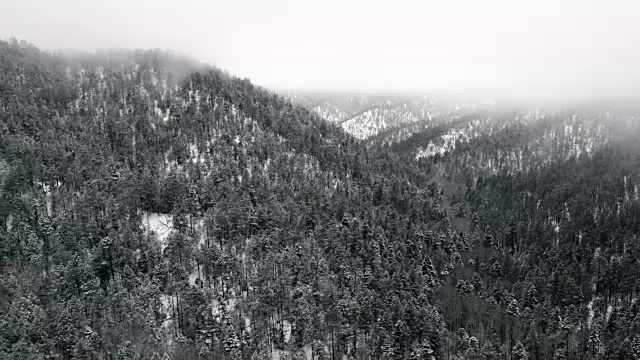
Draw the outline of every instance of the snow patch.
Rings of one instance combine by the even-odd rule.
[[[289,343],[291,336],[292,328],[291,323],[286,320],[283,321],[284,340],[285,343]]]
[[[594,301],[593,299],[588,303],[587,307],[589,311],[589,313],[587,321],[587,326],[590,330],[594,316],[594,312],[593,305]]]
[[[165,248],[166,244],[166,240],[169,235],[173,229],[172,215],[165,214],[151,213],[144,213],[142,217],[142,224],[146,231],[150,234],[155,234],[163,249]]]

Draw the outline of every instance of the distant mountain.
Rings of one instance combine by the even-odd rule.
[[[343,129],[358,139],[366,139],[388,130],[417,123],[423,123],[427,124],[492,106],[490,102],[472,101],[446,93],[437,93],[425,95],[418,94],[350,93],[340,93],[290,92],[285,95],[296,103],[301,105],[314,112],[328,121],[341,125]]]

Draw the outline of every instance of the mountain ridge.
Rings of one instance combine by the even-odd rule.
[[[592,106],[561,110],[499,107],[474,108],[471,103],[432,103],[423,97],[327,95],[290,99],[214,68],[161,51],[130,50],[63,56],[44,52],[23,41],[0,42],[0,358],[121,359],[455,359],[633,359],[640,356],[640,328],[637,301],[639,291],[640,174],[637,115],[629,109]],[[356,136],[320,115],[363,109],[392,109],[353,122]],[[400,121],[394,116],[421,108],[434,112],[431,120]]]

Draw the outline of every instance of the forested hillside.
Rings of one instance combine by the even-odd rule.
[[[463,254],[464,267],[456,267],[441,289],[445,319],[449,327],[452,349],[464,358],[481,358],[487,354],[469,356],[470,339],[481,344],[491,341],[502,346],[495,353],[506,359],[640,359],[640,318],[637,301],[640,288],[639,276],[640,184],[640,148],[637,143],[640,127],[635,116],[626,111],[618,113],[605,110],[581,108],[537,116],[513,114],[473,114],[436,128],[416,131],[397,142],[382,137],[376,140],[393,152],[415,156],[417,165],[442,186],[454,224],[472,234],[469,252]]]
[[[636,144],[640,129],[634,111],[610,112],[607,106],[554,111],[478,109],[462,104],[445,109],[425,98],[372,96],[365,98],[337,96],[284,97],[179,54],[155,50],[107,50],[92,54],[43,52],[26,42],[0,41],[0,359],[347,359],[640,359],[640,318],[637,301],[640,290],[640,147]]]
[[[439,91],[424,95],[417,93],[394,93],[388,94],[382,93],[334,92],[296,92],[284,94],[294,102],[314,112],[326,120],[339,125],[348,133],[361,140],[369,139],[376,136],[386,138],[393,132],[404,132],[406,128],[422,127],[431,127],[441,122],[447,122],[453,117],[461,116],[487,107],[491,108],[492,104],[486,101],[471,100],[468,95]]]
[[[405,156],[369,149],[316,115],[246,81],[171,53],[156,51],[104,51],[96,54],[52,55],[21,41],[0,42],[0,314],[0,359],[83,358],[92,359],[301,358],[444,358],[448,352],[448,331],[435,294],[447,273],[459,262],[466,235],[451,233],[448,219],[441,209],[441,195]]]

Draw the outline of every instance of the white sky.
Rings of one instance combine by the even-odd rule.
[[[179,1],[139,0],[94,1],[90,0],[0,0],[0,36],[21,38],[43,48],[68,48],[89,49],[111,47],[170,48],[218,66],[261,85],[274,88],[407,90],[414,89],[459,88],[507,92],[511,94],[557,96],[566,95],[583,96],[640,95],[640,2],[629,0],[396,0],[392,1],[362,0],[183,0]]]

